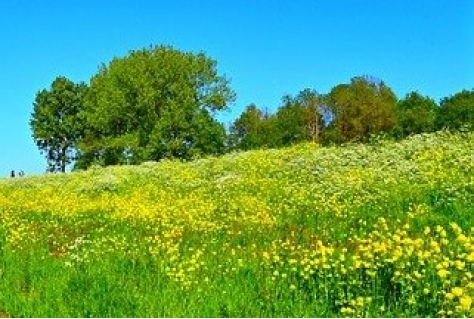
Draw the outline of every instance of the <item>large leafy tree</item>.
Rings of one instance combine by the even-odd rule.
[[[224,128],[212,116],[214,112],[225,109],[235,96],[228,84],[228,80],[223,76],[217,75],[216,62],[202,53],[197,54],[182,52],[167,46],[159,46],[132,52],[126,57],[113,59],[108,65],[103,65],[95,76],[91,80],[85,103],[85,108],[82,113],[87,122],[86,134],[80,145],[80,159],[78,167],[86,167],[95,162],[103,164],[137,163],[147,160],[159,160],[165,158],[188,158],[201,154],[218,153],[223,150],[224,140]]]
[[[413,134],[417,134],[425,132],[432,132],[435,128],[435,123],[437,112],[439,107],[434,100],[415,91],[408,94],[401,100],[397,104],[397,111],[398,123],[396,131],[402,137]]]
[[[44,89],[36,94],[33,111],[31,115],[30,123],[33,137],[37,146],[46,157],[48,165],[48,171],[58,171],[65,172],[66,166],[73,161],[77,142],[80,138],[83,132],[83,128],[79,113],[82,107],[84,94],[87,88],[84,83],[76,84],[64,77],[57,77],[53,82],[50,89]]]
[[[397,99],[395,95],[389,87],[385,85],[382,81],[367,77],[356,77],[352,79],[350,84],[342,84],[333,88],[329,94],[328,104],[333,114],[334,119],[331,125],[334,132],[333,136],[338,136],[339,141],[363,141],[370,137],[370,135],[385,131],[386,132],[392,130],[396,124],[396,107]]]
[[[462,90],[462,91],[441,100],[437,121],[436,121],[438,129],[448,128],[451,129],[459,129],[465,126],[466,128],[474,129],[474,90]]]

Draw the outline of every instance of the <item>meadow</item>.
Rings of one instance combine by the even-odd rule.
[[[474,133],[439,132],[414,136],[400,142],[380,140],[367,144],[350,144],[340,147],[318,147],[310,143],[277,150],[261,150],[228,154],[217,158],[205,158],[184,163],[177,161],[148,162],[139,166],[95,167],[87,171],[0,180],[0,315],[19,317],[394,317],[474,317]]]

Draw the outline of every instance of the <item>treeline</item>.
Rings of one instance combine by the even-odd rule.
[[[131,52],[127,57],[113,59],[108,65],[103,65],[87,84],[74,82],[64,77],[55,78],[49,89],[44,89],[37,93],[30,122],[35,142],[46,157],[49,171],[65,171],[67,165],[73,164],[75,169],[84,169],[94,165],[138,164],[146,161],[176,158],[190,159],[205,155],[217,155],[233,150],[281,147],[305,141],[324,144],[368,141],[373,135],[382,134],[396,138],[401,138],[414,134],[442,129],[474,128],[474,90],[465,90],[445,98],[438,104],[432,99],[417,92],[410,92],[401,101],[383,81],[366,76],[352,78],[350,83],[337,85],[326,95],[306,88],[294,96],[287,95],[282,98],[282,103],[273,115],[252,104],[227,129],[213,117],[216,112],[224,110],[236,99],[227,77],[217,74],[216,62],[205,55],[179,51],[169,46],[160,46]]]
[[[464,90],[451,96],[442,99],[439,104],[435,100],[416,91],[410,92],[400,100],[383,81],[367,76],[353,77],[349,84],[336,85],[328,94],[318,94],[315,90],[305,89],[295,96],[283,96],[282,104],[274,114],[259,109],[255,104],[251,104],[230,127],[229,147],[244,150],[265,147],[281,147],[304,141],[310,141],[323,144],[338,144],[346,142],[367,142],[372,136],[382,135],[397,139],[404,138],[410,135],[445,129],[455,130],[474,128],[474,90]]]

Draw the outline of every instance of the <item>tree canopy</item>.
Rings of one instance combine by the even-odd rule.
[[[195,155],[207,153],[216,154],[222,152],[225,138],[224,127],[211,116],[213,112],[225,109],[229,102],[233,101],[235,94],[230,88],[226,78],[217,74],[216,62],[203,54],[185,53],[166,46],[161,46],[132,52],[128,56],[114,59],[107,65],[103,65],[97,74],[91,80],[82,115],[86,119],[87,125],[85,137],[79,145],[79,150],[84,159],[79,166],[86,166],[94,162],[104,164],[137,163],[147,160],[159,160],[163,158],[189,158]]]
[[[434,100],[415,91],[406,95],[404,99],[400,100],[397,104],[397,110],[398,124],[396,133],[403,137],[424,132],[432,132],[435,128],[435,123],[438,110],[439,107]]]
[[[395,109],[397,98],[390,88],[381,81],[373,80],[366,77],[356,77],[351,80],[350,84],[342,84],[333,88],[329,94],[328,101],[329,106],[334,115],[334,119],[333,128],[343,140],[354,141],[364,141],[372,134],[390,130],[396,125],[396,116]]]
[[[438,129],[446,128],[451,129],[459,129],[463,127],[474,129],[474,90],[462,90],[462,91],[441,100],[438,117],[436,122]]]
[[[398,138],[439,129],[474,129],[474,90],[464,90],[441,100],[440,106],[431,98],[414,91],[399,100],[388,85],[374,77],[358,76],[351,79],[349,83],[335,85],[328,94],[319,94],[315,89],[307,88],[294,95],[286,94],[275,112],[263,111],[251,102],[227,130],[215,118],[216,112],[224,110],[235,100],[235,93],[230,87],[228,79],[217,72],[217,62],[202,53],[183,52],[168,46],[157,46],[131,52],[123,57],[117,57],[102,65],[86,86],[83,82],[76,84],[65,77],[57,77],[48,89],[44,89],[36,94],[30,124],[34,140],[41,152],[45,154],[49,171],[65,171],[67,165],[73,164],[76,169],[87,168],[93,165],[139,164],[145,161],[177,158],[186,160],[206,155],[216,155],[232,150],[244,150],[285,146],[306,141],[320,144],[368,141],[372,135],[383,134]]]
[[[318,142],[323,125],[322,118],[322,97],[316,91],[309,89],[303,89],[298,95],[294,96],[287,95],[283,97],[283,104],[276,113],[276,125],[278,133],[277,145],[283,146],[305,141],[309,141]]]
[[[65,171],[67,165],[71,163],[75,158],[74,152],[77,141],[81,138],[83,131],[82,122],[79,114],[83,105],[83,98],[86,88],[84,83],[76,84],[64,77],[57,77],[53,82],[49,90],[44,89],[36,94],[30,121],[30,126],[32,130],[34,140],[41,152],[45,154],[48,165],[48,171]]]
[[[273,117],[268,112],[264,112],[258,108],[255,104],[249,104],[243,113],[235,120],[231,126],[228,140],[230,149],[239,149],[246,150],[264,147],[270,147],[274,146]]]

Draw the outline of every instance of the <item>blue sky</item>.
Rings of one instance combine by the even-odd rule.
[[[44,173],[46,161],[34,144],[28,122],[36,92],[49,86],[56,76],[63,75],[74,81],[88,81],[96,72],[100,63],[107,63],[113,56],[124,56],[131,50],[161,44],[171,45],[180,50],[198,52],[203,51],[218,62],[219,73],[228,75],[238,100],[219,119],[227,123],[234,119],[250,102],[272,111],[276,110],[284,94],[295,94],[306,87],[326,94],[335,85],[347,82],[354,76],[367,74],[383,79],[401,99],[409,91],[416,90],[437,100],[462,90],[474,88],[474,0],[397,0],[393,1],[367,0],[226,0],[177,0],[173,1],[153,0],[105,0],[101,1],[43,0],[1,0],[0,5],[0,151],[0,176],[7,176],[10,170],[24,170],[26,174]]]

